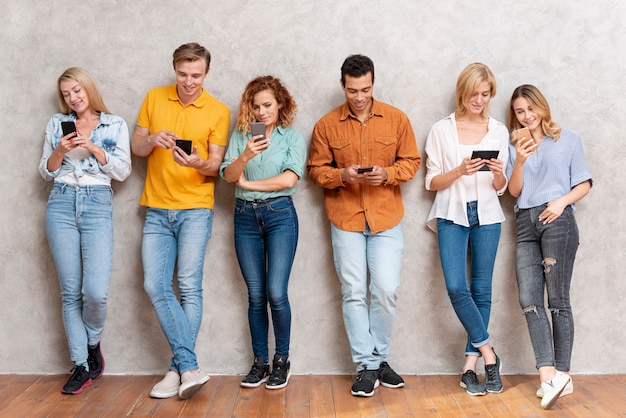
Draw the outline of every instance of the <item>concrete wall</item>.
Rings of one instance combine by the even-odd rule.
[[[492,116],[505,122],[511,90],[521,83],[536,83],[550,100],[556,120],[581,135],[594,179],[592,193],[577,206],[581,243],[575,269],[572,297],[577,327],[572,372],[577,373],[626,373],[626,323],[622,314],[626,291],[623,264],[626,241],[624,147],[626,36],[622,20],[626,13],[626,3],[614,0],[579,3],[565,0],[532,2],[387,0],[371,1],[215,1],[111,0],[99,2],[31,0],[5,3],[0,20],[0,89],[2,96],[0,121],[3,143],[0,183],[0,373],[64,373],[71,367],[61,319],[59,287],[43,227],[49,186],[37,173],[46,122],[56,112],[55,79],[68,66],[86,67],[98,81],[109,109],[126,118],[132,133],[143,97],[149,88],[174,82],[170,53],[180,44],[197,40],[213,53],[212,69],[205,83],[207,90],[231,107],[234,122],[240,95],[248,79],[268,72],[284,79],[301,108],[295,124],[308,141],[315,121],[344,100],[339,83],[339,69],[344,57],[355,52],[369,55],[376,64],[375,97],[405,110],[413,124],[421,151],[431,124],[453,111],[456,76],[466,64],[479,60],[489,65],[498,79],[498,93],[492,102]],[[452,309],[443,284],[435,235],[427,230],[424,222],[434,196],[423,189],[424,168],[404,188],[406,253],[390,362],[400,373],[457,373],[462,365],[465,334]],[[293,315],[292,360],[294,373],[349,373],[354,370],[342,321],[339,287],[332,264],[328,224],[323,209],[322,192],[305,177],[298,183],[295,201],[301,224],[301,237],[290,286]],[[140,248],[144,209],[137,205],[145,173],[145,160],[133,158],[133,173],[126,182],[114,184],[116,238],[108,320],[103,342],[108,374],[163,373],[169,363],[170,352],[143,287]],[[232,234],[233,185],[218,182],[213,235],[209,243],[204,282],[205,311],[197,348],[200,363],[212,373],[235,374],[249,370],[251,352],[246,313],[246,290],[235,259]],[[501,200],[507,214],[495,271],[491,340],[503,360],[505,374],[534,372],[534,360],[526,326],[519,309],[514,273],[513,199],[507,195]]]

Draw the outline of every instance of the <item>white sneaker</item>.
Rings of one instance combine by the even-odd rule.
[[[200,369],[193,371],[187,371],[182,373],[181,380],[181,384],[178,390],[178,394],[181,399],[187,399],[194,395],[210,378],[208,374],[204,372]]]
[[[570,380],[567,384],[559,397],[561,397],[572,394],[573,392],[573,379],[570,378]],[[544,394],[543,389],[540,385],[535,395],[539,398],[543,398]]]
[[[178,394],[180,385],[180,377],[178,373],[174,371],[170,370],[166,374],[164,378],[153,387],[150,393],[150,397],[157,398],[167,398],[175,396]]]
[[[564,391],[565,387],[571,379],[570,379],[569,375],[563,373],[557,370],[555,375],[550,381],[542,382],[541,387],[543,390],[543,395],[541,402],[542,408],[547,409],[551,408],[558,399],[562,392]]]

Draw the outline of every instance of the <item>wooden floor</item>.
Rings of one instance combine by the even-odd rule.
[[[423,376],[405,375],[406,387],[398,389],[379,387],[372,398],[352,397],[349,389],[355,377],[336,375],[293,375],[287,388],[279,390],[267,390],[263,387],[252,389],[239,388],[240,376],[215,376],[191,399],[183,401],[176,397],[163,400],[151,399],[148,395],[150,389],[162,376],[103,376],[78,395],[64,395],[60,391],[69,375],[0,375],[0,417],[266,417],[536,417],[626,417],[626,375],[574,376],[574,394],[561,398],[551,410],[544,411],[535,395],[537,384],[537,376],[503,375],[505,390],[500,394],[491,394],[481,397],[470,397],[459,386],[459,376]]]

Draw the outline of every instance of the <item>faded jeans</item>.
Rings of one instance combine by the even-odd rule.
[[[88,356],[87,346],[97,344],[102,337],[107,311],[108,288],[112,263],[113,246],[112,192],[110,186],[95,186],[79,187],[56,183],[52,188],[47,205],[46,220],[46,234],[55,264],[61,289],[63,320],[71,358],[76,364],[86,364]]]
[[[400,225],[374,234],[366,224],[366,231],[360,232],[344,231],[331,224],[331,234],[335,267],[341,284],[343,317],[353,359],[359,371],[366,367],[370,370],[378,369],[381,362],[387,361],[396,309],[397,291],[400,284],[400,273],[404,251],[403,237]],[[369,290],[368,287],[368,270],[369,272]]]
[[[202,287],[203,269],[206,247],[212,231],[213,210],[202,208],[182,210],[170,210],[147,208],[143,232],[142,249],[142,257],[144,272],[144,288],[150,298],[155,310],[161,327],[170,345],[173,354],[170,369],[181,373],[198,368],[195,346],[203,315],[203,302]],[[173,289],[173,277],[175,265],[177,269],[177,277],[180,303]]]
[[[539,214],[548,206],[544,204],[533,208],[519,210],[516,214],[517,234],[516,257],[516,271],[519,293],[519,301],[527,323],[536,359],[536,367],[554,366],[561,371],[569,371],[570,367],[574,333],[574,325],[570,302],[570,288],[575,257],[579,242],[579,233],[571,205],[566,207],[561,216],[551,223],[545,225],[539,219]],[[552,329],[544,304],[544,289],[547,289],[548,309],[551,313]]]

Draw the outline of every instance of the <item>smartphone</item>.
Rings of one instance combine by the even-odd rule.
[[[480,158],[484,160],[488,160],[497,158],[499,154],[499,150],[475,150],[472,152],[471,159],[473,159]],[[483,165],[479,170],[480,171],[489,171],[489,167],[487,165]]]
[[[263,137],[255,140],[254,142],[258,142],[263,140],[266,139],[265,136],[265,124],[261,122],[253,122],[251,125],[251,134],[252,136],[263,135]]]
[[[189,156],[192,152],[192,142],[191,140],[181,139],[177,139],[176,142],[176,146],[180,148]]]
[[[76,126],[74,121],[62,121],[61,124],[62,129],[63,133],[63,136],[66,136],[71,133],[75,133],[76,131]]]
[[[363,174],[364,173],[373,171],[373,166],[368,166],[370,167],[361,167],[357,169],[357,173],[359,174]]]
[[[512,137],[512,141],[514,145],[517,141],[517,140],[522,138],[526,138],[526,141],[530,140],[531,141],[533,140],[531,134],[529,130],[529,128],[525,127],[520,129],[513,131]]]

